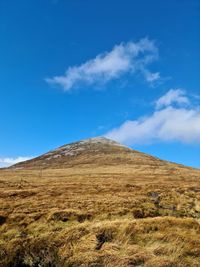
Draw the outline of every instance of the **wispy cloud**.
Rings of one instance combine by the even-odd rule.
[[[184,105],[182,104],[188,105],[190,102],[189,98],[186,96],[186,92],[182,89],[171,89],[163,96],[159,98],[156,102],[156,108],[159,109],[169,105],[173,104]]]
[[[13,157],[0,158],[0,168],[5,167],[7,167],[17,163],[31,159],[33,157],[26,157],[18,156],[20,157],[12,158]]]
[[[153,83],[161,79],[160,74],[159,72],[154,72],[156,73],[151,72],[147,69],[145,69],[144,71],[143,69],[143,74],[147,82],[152,83]]]
[[[189,104],[189,99],[180,89],[167,91],[167,94],[162,97],[156,101],[156,108],[162,108],[159,110],[154,110],[152,114],[148,116],[141,117],[135,120],[130,120],[126,121],[120,126],[108,132],[105,136],[126,144],[138,144],[151,143],[160,141],[165,142],[176,141],[184,143],[189,143],[200,144],[200,106],[192,107],[185,107],[185,104]],[[177,107],[173,106],[174,103],[177,103],[181,106]],[[174,92],[175,98],[171,98],[171,96]]]
[[[48,83],[58,85],[62,87],[65,91],[69,91],[76,87],[83,85],[89,85],[104,84],[110,81],[115,79],[119,79],[123,75],[128,73],[131,74],[139,73],[148,83],[152,83],[160,79],[160,72],[152,72],[147,68],[151,63],[158,59],[158,49],[156,46],[154,41],[144,38],[138,42],[134,42],[122,43],[113,47],[113,49],[109,52],[102,53],[98,55],[94,58],[78,66],[72,66],[67,69],[64,75],[58,76],[51,78],[47,78],[46,80]]]

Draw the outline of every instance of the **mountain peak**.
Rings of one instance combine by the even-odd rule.
[[[111,159],[113,165],[113,161],[116,161],[114,157],[119,158],[122,153],[129,153],[134,151],[131,149],[111,139],[101,136],[95,137],[86,139],[64,145],[48,152],[40,156],[27,161],[19,163],[12,166],[15,168],[24,168],[47,167],[62,167],[71,166],[77,164],[101,163],[105,162],[106,157],[108,165]]]
[[[123,169],[128,166],[134,169],[134,171],[141,168],[152,170],[157,170],[159,165],[162,169],[164,165],[168,170],[169,166],[169,163],[159,159],[143,153],[136,151],[121,144],[115,141],[102,136],[91,138],[79,141],[64,145],[48,152],[40,156],[24,162],[22,162],[12,166],[11,168],[19,169],[58,168],[69,168],[76,167],[80,168],[82,167],[92,169],[101,166],[101,167],[116,166],[119,168]]]
[[[82,140],[78,142],[75,143],[86,144],[86,143],[95,144],[102,144],[107,145],[105,144],[110,145],[121,146],[125,147],[125,146],[111,139],[107,138],[103,136],[99,136],[95,137]]]
[[[87,154],[103,152],[105,153],[105,150],[115,149],[119,147],[122,147],[126,149],[130,149],[129,148],[111,139],[101,136],[98,137],[95,137],[82,140],[68,144],[62,146],[45,154],[46,155],[53,155],[55,159],[55,157],[59,157],[59,155],[69,156],[76,156],[82,153],[89,153]]]

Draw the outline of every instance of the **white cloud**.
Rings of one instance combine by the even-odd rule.
[[[88,61],[81,65],[69,67],[66,71],[64,75],[58,76],[51,78],[46,79],[47,83],[54,84],[61,86],[65,91],[69,91],[78,86],[82,84],[89,85],[104,84],[113,79],[117,79],[126,73],[140,73],[144,78],[147,82],[151,83],[156,81],[161,78],[159,72],[153,73],[147,68],[149,64],[158,59],[158,50],[154,42],[145,37],[138,42],[134,42],[122,43],[120,45],[116,45],[110,52],[103,53],[96,56],[95,58]]]
[[[186,143],[200,144],[200,107],[188,108],[180,108],[169,106],[162,109],[154,111],[151,115],[139,118],[140,119],[126,121],[119,127],[108,132],[105,136],[113,139],[122,143],[129,144],[138,144],[151,143],[161,141],[168,142],[172,141],[176,141]],[[161,101],[160,107],[164,105],[170,104],[170,101],[165,103]],[[181,102],[184,104],[187,102],[183,101]]]
[[[188,105],[190,103],[189,99],[186,95],[186,92],[184,90],[180,89],[171,89],[163,96],[159,98],[156,102],[156,108],[158,109],[163,107],[168,106],[175,103],[181,105],[186,104],[184,105]]]
[[[156,81],[160,80],[161,76],[160,78],[160,73],[158,72],[153,73],[147,70],[144,72],[144,75],[147,82],[152,83]]]
[[[31,159],[33,157],[24,157],[18,156],[20,157],[12,158],[9,157],[5,158],[0,158],[0,168],[5,167],[7,167],[17,163]]]

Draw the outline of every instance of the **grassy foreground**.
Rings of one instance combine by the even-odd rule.
[[[200,172],[187,170],[187,175],[176,173],[160,173],[156,170],[152,173],[147,175],[139,170],[134,173],[132,169],[120,166],[106,167],[91,167],[37,170],[0,170],[0,267],[7,267],[27,267],[54,267],[91,266],[95,267],[106,266],[118,266],[123,267],[127,266],[164,267],[176,266],[185,267],[193,266],[200,267]]]

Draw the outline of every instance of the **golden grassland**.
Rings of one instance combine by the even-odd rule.
[[[105,266],[109,267],[118,266],[172,267],[177,266],[183,267],[200,266],[200,171],[178,165],[174,168],[173,163],[168,169],[157,166],[152,167],[123,165],[108,166],[86,165],[77,167],[60,169],[26,170],[0,170],[0,267],[7,267],[29,267],[70,267],[89,266],[96,267]]]

